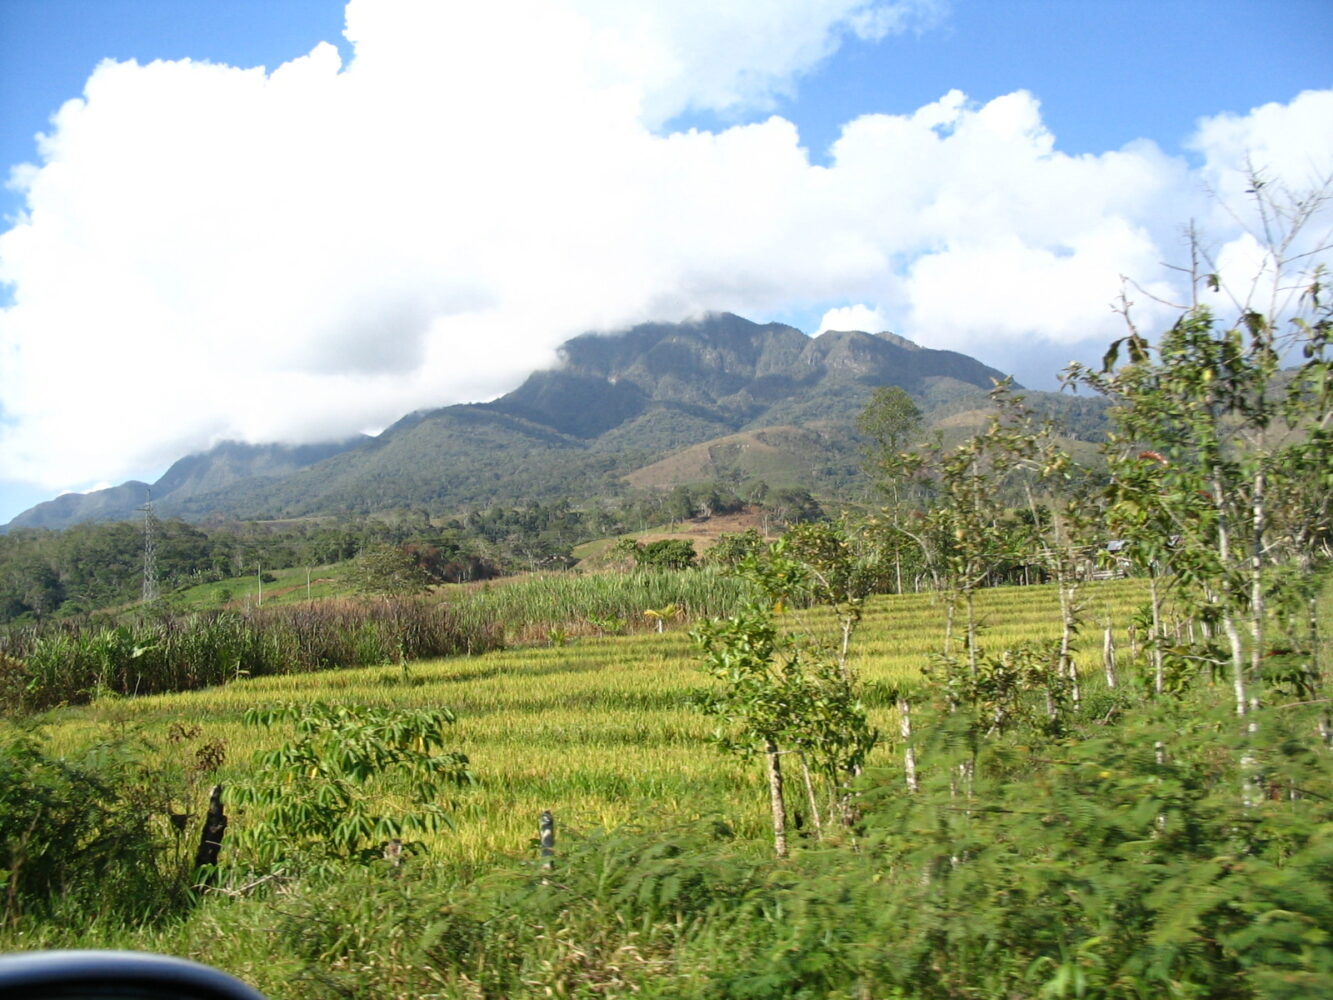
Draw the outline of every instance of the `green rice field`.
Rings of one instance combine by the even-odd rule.
[[[766,792],[760,764],[722,755],[706,743],[712,722],[689,707],[688,694],[707,682],[685,626],[677,623],[664,630],[617,636],[576,635],[561,644],[536,645],[473,656],[313,673],[243,679],[202,691],[137,698],[107,698],[53,715],[47,727],[57,749],[87,743],[113,731],[137,730],[164,754],[185,754],[192,745],[220,740],[227,756],[215,779],[227,784],[251,772],[251,757],[285,739],[283,731],[245,726],[242,715],[253,706],[288,702],[448,708],[455,712],[454,746],[468,755],[477,783],[460,791],[453,813],[455,827],[426,845],[438,860],[473,863],[530,850],[541,811],[551,810],[564,831],[717,816],[743,837],[763,838],[768,823]],[[853,646],[852,664],[865,684],[872,722],[882,734],[870,766],[895,767],[896,713],[887,688],[920,684],[921,669],[944,642],[946,611],[939,594],[873,598]],[[1085,629],[1077,658],[1090,693],[1105,684],[1102,679],[1102,627],[1114,624],[1125,679],[1131,670],[1126,627],[1146,594],[1143,580],[1109,580],[1087,584],[1078,592]],[[995,651],[1028,640],[1058,637],[1059,617],[1054,587],[995,588],[978,594],[984,646]],[[783,619],[795,630],[833,635],[828,612],[788,612]],[[190,745],[166,739],[173,724],[199,730]],[[245,824],[244,815],[233,815],[234,828]]]

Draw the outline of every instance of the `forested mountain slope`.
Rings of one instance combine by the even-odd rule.
[[[1002,373],[960,353],[923,348],[891,333],[829,332],[813,338],[785,324],[757,324],[731,314],[714,314],[692,322],[644,324],[616,334],[582,334],[561,347],[558,367],[533,373],[519,388],[489,403],[454,405],[407,415],[376,437],[305,446],[224,444],[180,460],[155,484],[130,483],[85,495],[68,494],[22,513],[8,527],[61,527],[86,521],[128,518],[151,495],[161,515],[197,520],[213,517],[259,519],[334,514],[358,515],[404,507],[445,513],[462,507],[558,497],[611,497],[631,484],[671,485],[704,475],[766,477],[775,484],[837,490],[855,473],[858,447],[851,427],[875,386],[899,385],[916,399],[928,418],[986,406],[985,393]],[[711,442],[713,459],[671,461],[673,454]],[[1051,403],[1072,412],[1073,403],[1051,396]],[[743,435],[774,428],[760,440]]]

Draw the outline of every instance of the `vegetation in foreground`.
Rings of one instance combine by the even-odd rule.
[[[786,860],[772,857],[763,767],[707,748],[714,723],[687,703],[705,683],[695,648],[680,628],[444,660],[247,680],[211,690],[128,700],[108,697],[50,720],[46,739],[11,729],[4,744],[6,844],[39,798],[48,827],[29,830],[24,863],[10,866],[4,948],[109,945],[184,954],[231,970],[275,997],[627,995],[672,996],[1313,996],[1333,982],[1329,939],[1333,770],[1317,730],[1318,706],[1276,705],[1257,715],[1254,736],[1235,726],[1226,686],[1201,673],[1172,696],[1153,696],[1150,650],[1132,656],[1122,624],[1119,686],[1106,687],[1100,642],[1078,651],[1084,709],[1050,728],[1040,692],[1027,690],[1011,727],[983,735],[920,675],[920,665],[943,642],[945,625],[936,594],[869,600],[853,658],[874,728],[898,732],[897,694],[913,692],[917,790],[909,793],[903,768],[909,743],[882,738],[858,780],[855,825],[830,824],[819,841],[807,812]],[[280,778],[273,759],[302,740],[289,726],[246,724],[253,705],[373,705],[405,719],[447,703],[457,720],[441,729],[448,752],[464,754],[475,784],[451,782],[449,820],[433,832],[380,830],[363,839],[360,864],[314,850],[309,828],[255,839],[255,804],[235,808],[214,890],[191,893],[194,832],[185,840],[161,817],[201,809],[210,784],[247,785],[257,775]],[[989,643],[1059,638],[1059,597],[1051,587],[989,589],[977,596]],[[1088,603],[1119,623],[1132,620],[1147,594],[1145,580],[1107,580],[1089,586]],[[557,812],[555,867],[546,869],[533,841],[540,811]],[[381,850],[392,832],[423,842],[392,863]],[[809,612],[808,629],[837,631],[834,614]],[[411,781],[375,795],[409,796]]]
[[[1098,370],[1068,373],[1118,403],[1104,478],[1081,471],[1039,418],[1001,385],[991,425],[964,445],[897,452],[914,412],[889,396],[873,401],[884,513],[867,521],[798,525],[772,545],[748,538],[717,546],[742,585],[684,638],[672,629],[680,604],[644,609],[657,629],[644,636],[591,638],[549,630],[546,648],[370,670],[255,678],[205,692],[97,703],[52,719],[50,742],[19,726],[3,736],[4,941],[15,946],[100,942],[185,953],[230,968],[278,996],[1016,997],[1303,997],[1333,993],[1333,733],[1326,669],[1330,538],[1333,314],[1316,271],[1289,334],[1249,306],[1229,329],[1194,307],[1154,346],[1131,329]],[[238,806],[224,864],[190,859],[186,834],[203,787],[221,778]],[[540,805],[563,817],[558,849],[513,853]],[[1277,203],[1256,177],[1265,223],[1299,226],[1318,201]],[[1267,243],[1281,293],[1294,243]],[[911,601],[935,603],[930,626],[911,619]],[[1041,592],[999,585],[1031,577],[1049,581]],[[101,718],[113,731],[89,746],[90,723]],[[929,582],[929,594],[907,596],[905,581]],[[468,840],[511,823],[508,837]]]

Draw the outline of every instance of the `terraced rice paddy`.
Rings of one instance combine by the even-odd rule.
[[[190,748],[164,739],[173,722],[200,727],[197,741],[221,740],[228,759],[216,778],[227,784],[248,772],[253,753],[277,745],[284,733],[244,726],[241,716],[251,706],[280,702],[337,702],[384,706],[445,706],[456,712],[455,745],[469,756],[478,784],[461,792],[454,814],[456,828],[428,845],[437,858],[473,862],[530,849],[539,814],[549,808],[563,830],[633,823],[664,824],[679,818],[717,815],[744,837],[762,837],[768,823],[765,785],[760,765],[723,756],[705,743],[712,722],[689,708],[688,694],[707,682],[685,629],[677,626],[662,633],[578,638],[563,646],[518,648],[481,655],[361,669],[250,679],[203,691],[135,699],[105,699],[59,716],[49,727],[57,746],[84,743],[112,729],[137,728],[166,754],[185,754]],[[898,732],[891,700],[875,694],[890,685],[920,684],[921,668],[943,643],[946,615],[938,594],[874,598],[855,641],[852,663],[866,684],[873,722],[885,735]],[[1057,598],[1052,586],[987,590],[978,597],[985,646],[998,650],[1022,641],[1059,636]],[[1123,649],[1126,624],[1144,597],[1143,581],[1114,580],[1089,584],[1079,593],[1087,629],[1077,659],[1091,689],[1101,684],[1101,621],[1114,622]],[[832,633],[828,613],[788,614],[793,627]],[[892,743],[886,738],[872,759],[872,766],[897,766]]]

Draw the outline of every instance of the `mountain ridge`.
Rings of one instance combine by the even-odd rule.
[[[759,324],[730,313],[719,313],[680,323],[644,323],[618,332],[581,334],[560,346],[557,366],[533,372],[513,390],[490,402],[457,404],[407,413],[379,434],[314,445],[223,443],[176,461],[155,484],[132,482],[88,494],[68,494],[28,509],[1,528],[62,527],[88,520],[115,520],[132,516],[151,495],[159,515],[199,521],[220,517],[261,520],[282,517],[369,513],[404,506],[437,510],[554,495],[611,495],[634,483],[634,470],[659,464],[676,452],[739,434],[780,426],[797,431],[819,424],[842,430],[822,434],[838,468],[845,468],[854,418],[876,386],[899,385],[924,408],[984,393],[1002,373],[966,355],[923,347],[895,334],[831,330],[814,337],[781,323]],[[808,445],[800,446],[800,462],[811,462]]]

